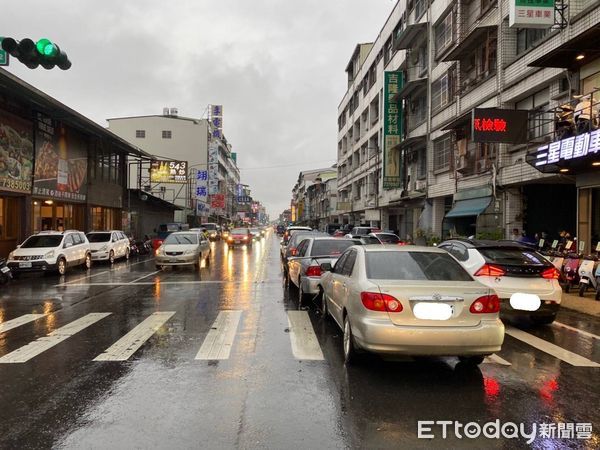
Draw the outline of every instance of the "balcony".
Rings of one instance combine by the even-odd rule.
[[[411,94],[421,88],[426,86],[428,77],[427,71],[427,67],[417,66],[406,68],[403,72],[404,79],[403,80],[403,85],[396,96],[395,95],[396,100],[408,97]]]
[[[408,49],[411,48],[411,45],[416,38],[420,36],[426,36],[428,22],[422,22],[418,23],[412,24],[406,26],[398,32],[395,38],[393,49],[396,50]]]
[[[452,61],[460,60],[466,57],[474,51],[479,46],[489,33],[497,29],[497,25],[484,25],[476,22],[471,29],[466,32],[463,38],[461,38],[455,46],[442,60],[447,62]]]

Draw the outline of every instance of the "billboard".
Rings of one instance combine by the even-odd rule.
[[[31,122],[12,115],[0,110],[0,186],[3,190],[24,193],[31,193],[32,189],[33,163],[34,152],[33,141],[33,126]]]
[[[401,142],[403,129],[402,128],[403,119],[402,114],[402,107],[398,100],[394,100],[394,98],[401,88],[403,84],[403,76],[401,72],[384,72],[384,112],[383,147],[383,189],[393,189],[401,187],[401,176],[402,170],[401,165],[400,150],[394,148]]]
[[[211,208],[214,209],[224,209],[225,207],[225,195],[223,194],[216,194],[211,196]]]
[[[472,115],[472,138],[473,142],[484,143],[498,143],[521,144],[527,143],[528,119],[528,110],[515,110],[492,108],[474,108]]]
[[[187,161],[154,160],[151,162],[150,173],[150,181],[153,183],[187,183]]]
[[[554,17],[555,9],[554,0],[509,0],[509,27],[532,28],[551,28],[555,23]]]
[[[37,120],[35,148],[35,166],[33,188],[33,195],[48,197],[61,200],[80,202],[85,202],[87,197],[88,144],[85,138],[76,131],[61,124],[38,112]]]
[[[223,109],[222,105],[210,105],[210,121],[213,127],[212,136],[216,138],[222,138],[223,116]]]
[[[574,160],[592,155],[596,158],[600,150],[600,130],[593,131],[584,133],[570,137],[539,147],[536,152],[532,155],[533,160],[532,165],[541,170],[542,166],[552,165]]]

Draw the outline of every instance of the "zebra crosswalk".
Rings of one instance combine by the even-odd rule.
[[[0,364],[13,364],[26,363],[68,339],[77,339],[76,335],[89,327],[96,326],[108,326],[104,319],[111,316],[111,312],[93,312],[76,319],[18,348],[0,356]],[[219,312],[202,341],[194,359],[199,361],[228,360],[234,351],[239,332],[240,324],[244,316],[244,310],[224,310]],[[159,311],[152,313],[93,359],[97,363],[116,361],[127,361],[162,328],[177,315],[177,311]],[[286,311],[287,317],[290,355],[297,360],[316,361],[325,361],[324,354],[307,311]],[[537,350],[560,360],[572,366],[594,368],[600,367],[599,363],[520,329],[506,326],[506,335]],[[26,314],[0,323],[0,335],[14,329],[43,319],[47,314]],[[556,325],[569,333],[578,333],[582,338],[591,340],[594,346],[598,336],[586,331],[560,323]],[[483,363],[506,367],[511,367],[511,360],[497,355],[491,355]]]

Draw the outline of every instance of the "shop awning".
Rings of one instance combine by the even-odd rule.
[[[456,201],[454,207],[446,214],[446,218],[460,217],[477,216],[484,212],[490,204],[492,200],[492,197],[482,197],[478,198],[460,200]]]

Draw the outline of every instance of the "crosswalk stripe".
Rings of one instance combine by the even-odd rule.
[[[0,358],[0,363],[23,363],[48,350],[58,344],[102,319],[110,315],[112,313],[90,313],[53,331],[47,335],[36,340],[7,354]]]
[[[485,358],[483,363],[493,363],[506,366],[511,366],[512,364],[508,361],[502,358],[496,354],[493,354]]]
[[[600,364],[599,364],[584,357],[564,349],[558,346],[514,327],[506,327],[505,331],[507,335],[511,336],[536,348],[541,351],[551,355],[574,366],[583,367],[600,367]]]
[[[555,326],[571,330],[588,337],[595,339],[600,339],[600,336],[594,334],[568,325],[560,322],[555,321],[553,324]]]
[[[165,323],[176,313],[173,311],[165,311],[163,312],[155,312],[135,327],[128,333],[95,358],[94,361],[123,361],[127,360]]]
[[[0,323],[0,333],[2,333],[10,330],[25,324],[36,320],[45,316],[45,314],[26,314],[11,320],[5,321],[7,322]]]
[[[229,358],[232,346],[234,341],[237,328],[242,314],[242,310],[233,310],[229,311],[220,311],[195,358],[197,360],[224,360]]]
[[[307,311],[287,311],[288,319],[289,329],[293,355],[296,359],[303,360],[324,360],[324,357],[315,334]]]

